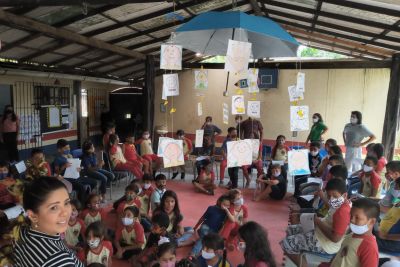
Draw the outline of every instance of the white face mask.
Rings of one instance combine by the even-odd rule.
[[[122,223],[124,226],[128,226],[133,224],[134,220],[133,218],[127,218],[125,217],[121,219]]]
[[[146,190],[150,188],[151,186],[151,184],[145,183],[143,186],[144,189]]]
[[[350,228],[353,233],[359,235],[365,234],[369,229],[368,226],[368,224],[364,225],[361,226],[350,223]]]
[[[244,199],[242,198],[239,199],[234,201],[234,205],[236,206],[240,206],[244,204]]]
[[[246,243],[244,242],[239,242],[238,245],[238,249],[242,252],[244,253],[246,249]]]
[[[340,198],[331,198],[329,201],[330,206],[335,209],[339,208],[344,202],[345,200],[343,196],[338,197]]]
[[[208,252],[204,250],[202,250],[202,257],[207,260],[209,260],[215,257],[215,253],[213,252]]]
[[[365,172],[369,172],[373,171],[374,168],[366,165],[364,163],[363,167],[363,171]]]
[[[320,153],[317,151],[311,151],[310,154],[315,157],[316,156]]]
[[[316,123],[320,120],[317,118],[313,118],[312,121],[313,119],[313,123]]]
[[[282,174],[279,172],[274,172],[273,175],[274,177],[278,177]]]
[[[357,118],[351,118],[350,121],[351,124],[357,124],[358,120]]]
[[[329,164],[327,166],[328,171],[333,167],[331,166],[333,165]]]
[[[400,198],[400,190],[392,190],[392,196],[396,198]]]
[[[98,238],[93,239],[95,240],[90,240],[89,239],[88,244],[91,249],[94,249],[98,247],[100,243],[100,239]]]

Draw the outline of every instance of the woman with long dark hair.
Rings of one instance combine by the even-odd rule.
[[[328,130],[328,127],[324,124],[322,116],[318,113],[314,113],[312,117],[313,123],[309,134],[306,140],[306,145],[309,141],[314,142],[318,142],[322,143],[323,139],[322,135],[323,136]]]
[[[8,153],[8,160],[11,162],[18,161],[19,159],[18,153],[17,142],[19,130],[19,118],[15,113],[11,105],[7,105],[4,110],[3,115],[1,121],[1,128],[0,130],[2,134],[0,137],[2,142],[4,143]]]
[[[244,252],[244,256],[245,260],[243,267],[275,267],[277,266],[271,250],[270,244],[268,240],[267,232],[263,228],[262,226],[255,222],[251,221],[246,223],[239,228],[239,249]]]

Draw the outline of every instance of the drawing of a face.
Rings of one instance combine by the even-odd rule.
[[[241,97],[236,97],[234,100],[234,105],[237,112],[238,113],[244,113],[244,99]]]
[[[259,113],[259,103],[251,102],[249,105],[249,114],[256,115],[260,114]]]
[[[171,162],[174,161],[178,161],[180,155],[182,151],[178,145],[174,143],[169,143],[165,148],[163,155],[165,158]]]
[[[304,156],[304,153],[296,151],[291,155],[291,162],[295,170],[296,169],[305,169],[305,166],[307,166],[308,160],[307,156]]]
[[[166,83],[168,90],[172,91],[176,91],[177,87],[177,82],[174,76],[169,76],[166,81]]]
[[[173,45],[169,45],[165,47],[163,54],[164,60],[166,60],[167,64],[167,65],[172,64],[177,61],[181,58],[181,52],[179,48],[177,46]]]

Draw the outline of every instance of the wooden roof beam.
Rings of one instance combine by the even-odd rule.
[[[109,4],[111,1],[109,0],[0,0],[0,7],[11,7],[26,6],[24,7],[31,6],[67,6],[78,5],[80,6],[84,4],[96,5],[105,4]],[[149,1],[143,0],[112,0],[113,4],[120,4],[141,3],[146,3]],[[165,2],[163,1],[151,1],[154,2]]]

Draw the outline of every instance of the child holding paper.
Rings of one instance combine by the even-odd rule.
[[[282,168],[280,164],[275,164],[271,166],[270,171],[267,175],[262,175],[258,177],[257,182],[260,187],[260,193],[256,194],[254,200],[259,201],[268,197],[277,200],[281,200],[285,197],[287,190],[287,181],[286,176],[282,172]]]
[[[381,187],[382,183],[380,176],[375,172],[375,168],[378,162],[377,158],[373,156],[367,156],[364,161],[363,170],[360,174],[361,185],[359,189],[359,193],[366,197],[379,198],[380,196]]]
[[[223,141],[222,150],[223,159],[228,157],[227,152],[227,143],[231,141],[236,141],[238,140],[236,128],[234,127],[229,127],[228,130],[228,135],[224,142]],[[238,187],[238,172],[240,167],[230,167],[229,169],[228,167],[228,172],[230,179],[230,185],[227,185],[228,189],[233,189]]]
[[[305,233],[301,224],[294,224],[289,226],[287,230],[287,237],[279,243],[286,254],[298,267],[301,259],[299,254],[303,251],[307,251],[321,253],[333,254],[339,251],[350,222],[350,203],[347,197],[347,190],[345,182],[339,179],[331,179],[326,186],[326,191],[329,199],[330,211],[327,216],[321,219],[314,215],[314,227],[315,229]],[[303,259],[304,266],[307,266],[306,260]]]
[[[276,143],[272,150],[272,152],[271,157],[273,161],[282,161],[285,163],[287,163],[288,159],[288,151],[290,150],[288,146],[285,145],[285,143],[286,139],[284,135],[278,135],[278,137],[276,139]]]
[[[309,176],[314,177],[318,177],[318,169],[321,162],[321,156],[319,155],[320,143],[315,141],[313,141],[312,143],[311,141],[309,148],[310,152],[309,153],[309,164],[311,175]]]
[[[189,156],[192,151],[193,146],[191,140],[185,137],[185,132],[181,129],[177,131],[176,135],[178,140],[182,140],[183,145],[183,149],[184,159],[186,162],[189,158]],[[174,168],[174,170],[173,177],[172,175],[171,179],[175,179],[180,171],[181,175],[181,179],[182,181],[185,177],[185,165],[181,165]]]

